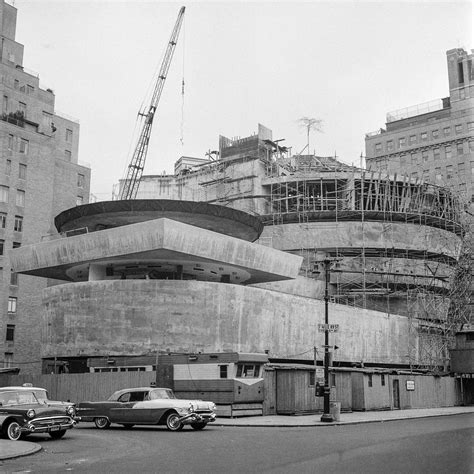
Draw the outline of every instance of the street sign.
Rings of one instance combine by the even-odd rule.
[[[327,329],[328,331],[329,332],[339,332],[339,324],[318,324],[318,331],[321,332],[325,332]]]
[[[324,379],[324,368],[316,368],[316,373],[315,375],[317,379]]]

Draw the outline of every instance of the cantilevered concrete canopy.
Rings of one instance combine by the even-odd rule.
[[[198,227],[253,242],[259,237],[263,230],[263,225],[260,219],[245,212],[222,206],[201,202],[151,199],[143,200],[129,200],[107,201],[73,207],[59,214],[55,219],[55,224],[58,232],[68,232],[80,229],[85,229],[89,232],[136,223],[148,220],[162,218],[168,218]]]
[[[169,269],[180,267],[179,271],[190,279],[222,281],[249,284],[291,279],[297,276],[303,258],[270,248],[218,233],[165,218],[162,218],[59,239],[18,248],[12,251],[11,256],[13,271],[20,273],[69,281],[103,280],[124,278],[139,278],[136,273],[141,271],[141,278],[146,278],[144,271],[149,271],[153,278],[168,278],[161,275],[177,271]]]

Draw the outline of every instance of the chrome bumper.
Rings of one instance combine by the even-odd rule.
[[[54,418],[43,418],[39,419],[36,419],[29,421],[24,425],[19,428],[22,433],[38,433],[58,431],[70,429],[74,427],[77,422],[71,418],[66,421],[59,422],[55,422]],[[35,424],[39,422],[41,424]],[[47,423],[49,421],[52,423]]]
[[[214,422],[216,419],[216,414],[214,413],[195,413],[193,412],[180,417],[180,422],[183,424],[199,423],[206,422],[204,423]]]

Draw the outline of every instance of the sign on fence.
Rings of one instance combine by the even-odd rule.
[[[324,332],[327,330],[330,332],[339,332],[339,324],[318,324],[318,331],[320,332]]]

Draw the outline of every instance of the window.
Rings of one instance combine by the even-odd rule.
[[[315,382],[316,378],[315,375],[315,371],[313,370],[312,369],[309,373],[309,386],[315,386]]]
[[[2,239],[0,239],[0,256],[3,255],[4,255],[4,240]]]
[[[474,332],[469,332],[471,333],[466,333],[466,341],[474,341]]]
[[[401,137],[403,138],[399,138],[399,147],[402,148],[406,146],[406,137]]]
[[[24,139],[20,139],[19,153],[24,154],[28,154],[29,145],[29,141]]]
[[[5,172],[6,176],[10,176],[11,174],[11,160],[7,159],[6,162],[6,167]]]
[[[14,225],[14,231],[17,232],[22,232],[23,228],[23,217],[21,216],[15,216]]]
[[[237,366],[237,373],[236,377],[239,378],[255,378],[259,377],[260,367],[260,365],[256,364],[247,364],[239,363]]]
[[[53,117],[52,114],[45,111],[43,111],[42,114],[42,124],[45,129],[49,132],[51,131],[52,117]]]
[[[12,366],[13,362],[13,353],[11,352],[5,352],[4,355],[4,368],[8,368]]]
[[[77,177],[77,186],[81,188],[85,187],[84,186],[85,178],[83,174],[78,174]]]
[[[474,131],[474,122],[469,122],[468,121],[467,126],[468,131]]]
[[[22,245],[21,244],[20,242],[13,242],[12,248],[18,248]]]
[[[331,373],[330,376],[330,385],[331,387],[335,387],[336,385],[336,375],[335,373]]]
[[[442,179],[442,175],[441,168],[437,167],[436,169],[435,167],[435,177],[437,181],[441,181]]]
[[[77,196],[76,201],[76,206],[79,206],[83,204],[83,197],[81,196]]]
[[[459,124],[455,125],[455,133],[457,134],[462,133],[462,124]]]
[[[452,158],[452,154],[451,147],[452,146],[448,145],[446,146],[445,147],[445,155],[446,159],[450,159]]]
[[[382,150],[382,144],[380,143],[376,143],[375,146],[375,151],[377,152],[381,152]]]
[[[23,113],[23,115],[26,119],[26,114],[27,108],[26,104],[22,102],[19,102],[19,104],[18,108],[21,113]]]
[[[16,205],[20,207],[24,207],[25,205],[25,191],[21,190],[17,190],[16,199]]]
[[[10,281],[10,285],[14,286],[18,286],[18,273],[12,271],[10,277],[11,275]]]
[[[388,142],[387,140],[387,151],[392,151],[394,149],[393,140],[389,140]]]
[[[464,147],[462,142],[456,144],[456,149],[457,155],[463,155],[464,153]]]
[[[15,297],[10,296],[8,299],[8,313],[16,313],[17,309],[17,298]]]
[[[450,127],[445,127],[443,130],[443,132],[445,136],[449,136],[450,134]]]
[[[9,187],[7,186],[0,185],[0,202],[7,203],[9,202]]]
[[[434,148],[433,150],[434,160],[439,160],[440,158],[440,148]]]
[[[470,152],[474,151],[474,140],[469,140],[469,150]]]
[[[422,160],[423,162],[427,162],[429,158],[429,155],[427,150],[423,150],[422,153]]]
[[[405,156],[401,156],[400,159],[400,163],[401,165],[405,165],[406,163],[406,158]]]
[[[411,144],[416,143],[416,135],[411,135],[409,138],[409,143]]]
[[[381,374],[381,386],[385,386],[385,374]]]
[[[9,101],[8,96],[3,95],[3,113],[8,113],[9,107]]]
[[[463,64],[462,62],[458,62],[458,78],[459,84],[463,84],[464,83],[464,79]]]
[[[427,132],[422,132],[421,135],[421,140],[423,141],[427,141],[428,137],[428,136]]]
[[[453,178],[453,167],[452,165],[448,165],[447,167],[446,165],[446,175],[447,179],[449,179]]]
[[[417,155],[416,153],[412,153],[411,156],[411,164],[416,164],[417,162]]]
[[[14,89],[19,89],[19,81],[20,80],[16,79],[14,81]]]
[[[65,150],[65,158],[67,161],[71,161],[71,151],[69,150]]]
[[[9,324],[7,324],[6,335],[5,341],[14,341],[14,339],[15,325]]]
[[[220,374],[220,378],[223,379],[227,379],[228,375],[228,366],[226,365],[221,365],[219,366]]]
[[[411,174],[411,178],[413,179],[417,179],[418,177],[418,173],[416,172],[412,172]]]
[[[73,131],[69,129],[66,129],[66,142],[71,143],[72,141]]]
[[[466,183],[460,183],[459,186],[459,190],[464,193],[465,191],[466,193],[467,189]]]
[[[465,164],[463,163],[458,163],[458,173],[463,175],[465,171]]]
[[[432,137],[436,139],[437,138],[439,137],[439,130],[437,129],[435,130],[433,130],[432,133]]]
[[[6,224],[7,214],[3,212],[0,212],[0,228],[5,228],[6,226]]]
[[[27,89],[26,91],[28,95],[30,95],[34,93],[34,87],[30,85],[27,85]]]
[[[14,135],[9,134],[8,139],[8,150],[13,150],[14,146]]]
[[[27,167],[25,164],[19,164],[19,179],[26,179],[26,175]]]
[[[373,378],[372,374],[368,374],[368,387],[372,387],[373,385]]]

